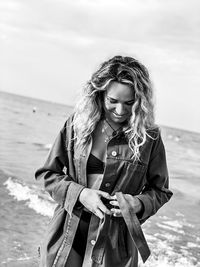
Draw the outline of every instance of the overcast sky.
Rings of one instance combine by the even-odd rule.
[[[200,132],[200,21],[200,0],[79,0],[70,1],[62,0],[0,0],[0,90],[73,105],[81,89],[92,73],[101,62],[117,54],[129,55],[138,58],[148,67],[154,84],[156,100],[156,123]]]

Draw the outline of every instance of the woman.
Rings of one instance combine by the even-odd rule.
[[[41,248],[41,267],[64,266],[83,267],[98,266],[133,267],[138,266],[138,249],[144,262],[148,257],[150,252],[140,226],[143,222],[156,213],[158,209],[170,199],[172,193],[168,188],[168,175],[164,148],[159,130],[154,123],[154,117],[152,95],[152,87],[147,69],[138,61],[131,57],[116,56],[102,64],[98,70],[94,73],[84,89],[83,97],[76,107],[74,114],[69,117],[57,138],[50,152],[45,165],[36,172],[36,178],[44,178],[45,189],[49,192],[51,196],[58,204],[53,217],[49,225],[45,240]]]

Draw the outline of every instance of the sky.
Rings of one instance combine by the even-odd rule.
[[[73,105],[75,104],[84,85],[91,75],[103,61],[117,54],[133,56],[141,61],[148,68],[154,85],[156,120],[158,124],[200,132],[200,16],[200,0],[78,0],[74,1],[62,0],[0,0],[0,90],[22,95]]]

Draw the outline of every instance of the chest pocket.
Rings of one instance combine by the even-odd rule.
[[[115,192],[120,191],[123,193],[132,194],[139,194],[146,183],[146,177],[147,165],[144,164],[140,162],[131,162],[130,160],[128,161],[125,160],[123,163],[123,166],[120,172],[119,173],[117,185],[116,184]]]

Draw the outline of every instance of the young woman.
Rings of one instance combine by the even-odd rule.
[[[113,266],[118,267],[138,267],[138,250],[144,262],[148,257],[150,252],[140,226],[146,220],[171,198],[172,193],[168,188],[168,175],[165,152],[159,129],[154,122],[153,101],[152,87],[147,69],[137,60],[131,57],[116,56],[102,64],[98,70],[94,73],[84,89],[83,97],[77,105],[74,112],[67,120],[63,128],[60,132],[53,146],[43,167],[37,170],[36,179],[43,178],[45,187],[52,197],[58,204],[53,217],[49,225],[46,237],[41,247],[41,267],[59,267],[63,266],[84,267],[102,266],[107,267]]]

